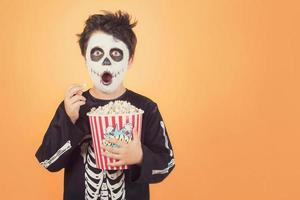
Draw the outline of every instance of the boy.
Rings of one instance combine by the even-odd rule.
[[[90,77],[93,83],[93,87],[86,91],[79,84],[73,84],[67,89],[64,100],[60,103],[43,139],[42,143],[35,155],[42,166],[51,172],[55,172],[64,168],[64,200],[102,199],[123,200],[144,200],[149,199],[149,184],[161,182],[175,167],[173,151],[162,117],[155,102],[148,98],[132,91],[124,87],[123,82],[124,75],[132,63],[136,44],[136,37],[132,29],[137,24],[130,22],[130,16],[126,13],[119,11],[115,13],[106,12],[90,16],[87,20],[83,32],[78,35],[81,52],[85,59]],[[141,135],[138,135],[137,131],[133,131],[133,140],[127,144],[115,140],[110,142],[117,144],[115,148],[111,148],[101,145],[106,157],[118,159],[111,166],[129,165],[129,170],[103,170],[96,168],[94,151],[88,118],[86,114],[93,107],[102,106],[114,100],[122,100],[127,101],[138,108],[144,110]]]

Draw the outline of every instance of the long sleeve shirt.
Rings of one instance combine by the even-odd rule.
[[[149,190],[149,184],[160,182],[166,178],[175,167],[175,163],[173,149],[162,117],[156,103],[144,96],[134,92],[126,88],[126,91],[116,99],[106,100],[96,98],[90,94],[89,89],[82,94],[86,99],[86,103],[80,107],[78,120],[74,124],[66,113],[63,100],[59,105],[45,134],[42,143],[39,147],[35,155],[41,165],[51,172],[55,172],[64,169],[64,200],[105,199],[120,200],[146,200],[150,199]],[[96,168],[94,150],[88,116],[86,114],[94,107],[102,106],[110,102],[111,101],[120,100],[127,101],[136,107],[144,110],[142,121],[141,138],[141,145],[143,153],[143,157],[142,162],[138,165],[130,165],[129,169],[119,170],[104,170]]]

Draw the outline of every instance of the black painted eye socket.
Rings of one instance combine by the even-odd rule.
[[[118,62],[122,60],[123,58],[123,51],[121,49],[117,48],[112,48],[110,51],[110,55],[113,60]]]
[[[95,47],[91,50],[90,55],[90,57],[92,61],[98,61],[104,56],[104,52],[103,49],[102,49],[99,47]]]

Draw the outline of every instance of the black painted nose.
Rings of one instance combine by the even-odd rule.
[[[111,65],[111,64],[110,60],[106,57],[103,62],[102,65]]]

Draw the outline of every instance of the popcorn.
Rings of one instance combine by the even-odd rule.
[[[118,148],[118,145],[108,141],[116,139],[121,142],[129,143],[132,139],[132,133],[134,128],[136,128],[139,135],[141,134],[142,120],[142,115],[144,112],[143,110],[136,107],[126,101],[117,100],[115,101],[111,101],[107,104],[103,106],[99,106],[98,108],[93,107],[88,113],[92,136],[94,149],[95,151],[96,167],[100,169],[117,170],[122,169],[128,169],[129,166],[125,165],[118,167],[112,167],[108,166],[108,163],[112,163],[117,161],[114,159],[105,157],[102,153],[100,146],[102,143],[107,146]]]
[[[107,104],[103,106],[99,106],[98,108],[93,107],[89,113],[87,114],[90,115],[113,115],[126,114],[143,113],[143,110],[137,108],[130,103],[126,101],[117,100],[115,101],[111,101]]]
[[[86,89],[87,87],[87,83],[83,83],[82,86],[82,87]]]

